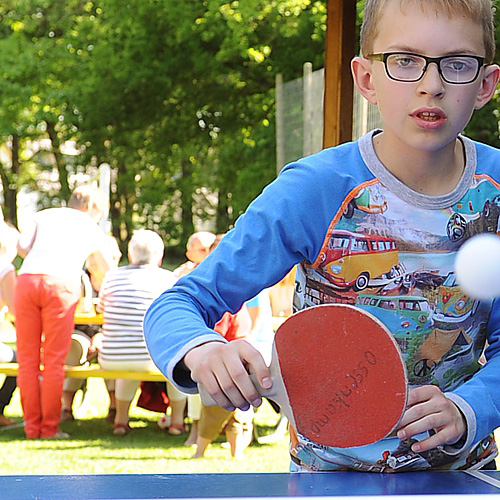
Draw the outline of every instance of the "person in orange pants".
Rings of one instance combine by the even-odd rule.
[[[34,226],[28,231],[22,231],[17,250],[24,261],[19,272],[14,301],[16,320],[17,349],[19,368],[17,380],[21,395],[26,438],[31,439],[42,438],[46,439],[69,438],[68,434],[60,431],[58,425],[60,420],[64,377],[64,366],[71,344],[71,337],[74,327],[74,313],[80,297],[80,277],[85,260],[93,254],[103,270],[109,269],[112,261],[106,250],[106,238],[98,223],[107,211],[106,200],[102,192],[89,186],[83,186],[74,190],[67,207],[46,209],[36,213]]]
[[[49,283],[44,275],[20,275],[17,284],[16,296],[23,299],[16,301],[16,312],[17,348],[19,367],[18,379],[24,416],[26,438],[66,437],[59,433],[58,424],[60,420],[62,389],[65,376],[64,365],[70,347],[71,337],[74,327],[74,314],[80,295],[80,288],[78,284],[72,289],[65,285],[64,281],[51,278]],[[40,384],[40,362],[44,367],[42,380]]]

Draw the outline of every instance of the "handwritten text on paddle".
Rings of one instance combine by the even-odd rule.
[[[345,408],[350,408],[350,401],[362,387],[363,383],[369,375],[370,371],[377,363],[376,356],[370,351],[365,351],[362,360],[356,364],[352,370],[345,375],[346,383],[336,391],[335,396],[330,399],[325,407],[323,416],[315,420],[311,424],[311,429],[314,434],[319,435],[322,428],[328,425],[330,421],[330,417],[334,417],[337,412]]]

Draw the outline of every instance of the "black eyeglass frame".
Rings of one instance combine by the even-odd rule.
[[[449,84],[458,85],[463,85],[472,83],[477,79],[481,69],[485,66],[484,61],[484,57],[468,54],[456,54],[439,57],[430,57],[415,53],[407,52],[387,52],[385,53],[378,53],[370,54],[365,57],[367,59],[383,62],[387,76],[394,81],[412,83],[420,81],[427,71],[429,64],[435,63],[438,69],[439,74],[443,81]],[[397,54],[401,55],[414,56],[423,59],[426,63],[420,76],[415,79],[404,80],[393,77],[389,71],[387,61],[389,57]],[[466,57],[474,59],[478,62],[478,67],[475,76],[470,80],[463,82],[454,82],[446,79],[442,72],[441,65],[440,66],[442,60],[450,58],[455,58],[457,57]]]

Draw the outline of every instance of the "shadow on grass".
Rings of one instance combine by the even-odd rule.
[[[108,452],[113,450],[132,449],[141,450],[142,454],[140,458],[145,459],[144,450],[160,448],[165,451],[172,450],[186,451],[190,448],[183,445],[188,436],[187,432],[178,436],[171,435],[165,430],[160,429],[155,420],[131,417],[130,424],[132,430],[129,434],[122,436],[116,436],[112,434],[112,425],[103,418],[89,418],[61,423],[60,429],[70,434],[70,438],[66,440],[26,440],[23,427],[18,427],[10,429],[5,429],[0,432],[0,443],[7,442],[22,441],[28,448],[45,449],[59,449],[72,450],[95,448],[104,449]],[[264,436],[272,433],[276,429],[270,425],[257,425],[259,436]],[[269,445],[258,443],[254,440],[251,445],[252,448],[261,448]],[[226,439],[221,435],[215,442],[222,442]],[[104,458],[101,454],[99,458]]]

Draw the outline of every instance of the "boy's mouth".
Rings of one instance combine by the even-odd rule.
[[[417,117],[423,120],[428,121],[437,121],[441,119],[442,119],[442,115],[436,113],[423,111],[425,112],[421,112],[417,113]]]
[[[416,119],[417,119],[421,126],[425,128],[435,126],[440,126],[446,120],[446,116],[441,110],[437,109],[421,109],[416,111],[411,115]]]

